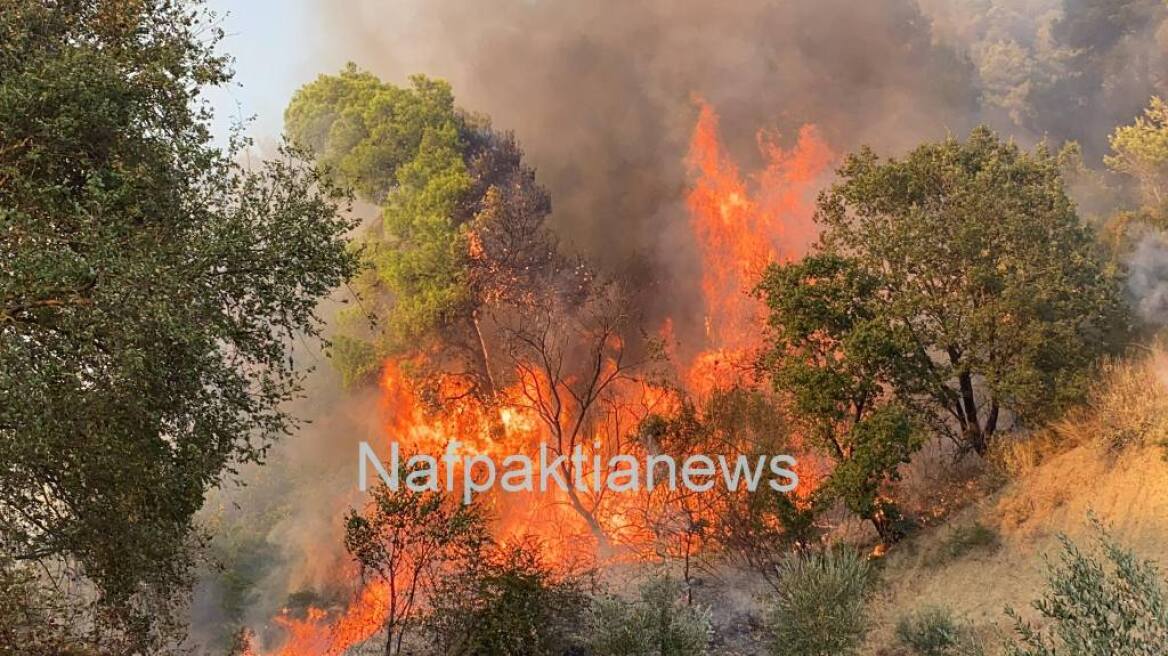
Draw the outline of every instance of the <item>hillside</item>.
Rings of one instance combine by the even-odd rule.
[[[1025,465],[996,493],[955,514],[942,525],[925,531],[892,551],[885,561],[883,580],[888,584],[871,606],[877,628],[869,640],[869,654],[895,654],[893,632],[897,619],[907,613],[926,606],[945,606],[974,625],[996,653],[998,633],[1011,629],[1003,610],[1011,606],[1031,620],[1035,614],[1029,605],[1044,590],[1044,554],[1057,555],[1060,532],[1083,546],[1090,544],[1088,518],[1092,513],[1111,529],[1114,536],[1138,555],[1168,569],[1168,464],[1158,443],[1165,439],[1163,402],[1166,394],[1162,353],[1114,368],[1099,389],[1092,407],[1067,419],[1036,441],[1046,442],[1042,447],[1032,446],[1027,459],[1036,459],[1034,452],[1044,449],[1055,451],[1036,464]],[[1133,443],[1119,450],[1112,446],[1116,438],[1130,438]]]

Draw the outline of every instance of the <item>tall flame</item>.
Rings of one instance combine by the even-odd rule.
[[[720,383],[741,379],[741,360],[759,346],[764,306],[751,293],[767,264],[802,258],[817,234],[813,220],[815,191],[829,169],[834,156],[813,125],[803,126],[792,149],[781,148],[775,135],[761,130],[756,138],[766,163],[764,168],[746,180],[719,140],[717,115],[710,105],[699,99],[699,116],[692,137],[687,161],[693,182],[687,198],[691,224],[702,258],[702,288],[706,309],[705,324],[708,349],[693,362],[687,381],[691,391],[704,392]]]

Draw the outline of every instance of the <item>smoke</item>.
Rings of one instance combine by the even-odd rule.
[[[337,588],[350,585],[349,560],[343,548],[343,523],[347,510],[361,506],[363,495],[357,488],[358,442],[383,443],[386,435],[386,410],[378,389],[346,389],[319,346],[298,340],[293,349],[296,363],[306,374],[303,398],[289,404],[288,410],[303,421],[300,428],[274,445],[264,464],[245,466],[234,480],[209,495],[199,520],[212,538],[209,556],[211,563],[196,587],[190,613],[192,643],[221,654],[233,626],[241,620],[248,626],[272,629],[271,621],[288,602],[291,595],[307,591],[314,595],[312,602],[321,607],[347,600],[354,590]],[[321,303],[320,315],[332,319],[340,307],[338,297]]]
[[[1100,2],[1096,0],[920,0],[922,7],[933,18],[936,37],[957,47],[974,65],[983,119],[1027,142],[1046,137],[1057,143],[1067,140],[1078,141],[1095,164],[1108,148],[1107,137],[1117,124],[1130,122],[1148,102],[1150,94],[1164,93],[1168,60],[1168,8],[1162,0],[1127,0],[1123,2]]]
[[[355,0],[339,12],[333,3],[319,2],[316,12],[326,50],[394,82],[419,72],[451,80],[461,106],[489,114],[500,128],[513,129],[554,199],[553,229],[573,248],[599,264],[619,271],[647,290],[647,300],[668,298],[674,312],[688,300],[677,290],[694,289],[696,256],[681,202],[686,182],[683,158],[696,115],[695,95],[716,108],[730,152],[749,170],[761,162],[755,142],[759,129],[774,130],[790,141],[802,124],[816,124],[833,150],[842,154],[866,143],[881,152],[900,152],[924,140],[963,134],[982,121],[1029,144],[1041,138],[1079,140],[1096,163],[1112,127],[1135,116],[1162,82],[1165,8],[1160,0],[1138,0],[1109,13],[1083,0],[901,0],[789,2],[752,0],[728,3],[670,1],[460,0]]]
[[[399,81],[417,71],[451,80],[461,106],[489,114],[499,127],[514,130],[555,202],[551,226],[568,244],[602,266],[618,269],[643,284],[693,277],[695,259],[682,202],[686,181],[683,160],[697,113],[695,95],[707,100],[722,116],[723,135],[736,158],[749,168],[762,162],[754,139],[759,129],[775,130],[791,141],[802,124],[815,123],[838,152],[864,142],[883,149],[902,149],[924,138],[934,138],[969,128],[976,103],[971,67],[952,50],[934,42],[929,23],[911,0],[792,2],[679,3],[665,0],[568,2],[552,0],[499,0],[469,3],[458,0],[406,0],[389,4],[366,0],[347,4],[345,12],[321,2],[319,22],[334,51],[388,80]]]
[[[1168,240],[1162,232],[1154,232],[1143,237],[1128,258],[1127,263],[1129,273],[1128,284],[1129,291],[1134,298],[1138,314],[1144,321],[1157,326],[1168,325]]]

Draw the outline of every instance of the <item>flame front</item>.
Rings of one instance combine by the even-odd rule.
[[[750,381],[750,364],[761,343],[763,306],[750,292],[768,263],[801,258],[816,237],[813,218],[815,192],[827,175],[834,156],[813,126],[804,126],[791,149],[782,149],[773,135],[759,132],[758,143],[767,165],[745,179],[719,140],[718,119],[712,107],[701,101],[687,159],[692,183],[687,198],[690,226],[701,255],[705,335],[686,363],[672,359],[684,392],[701,400],[717,389]],[[466,399],[449,403],[437,417],[420,402],[396,360],[385,363],[380,387],[389,420],[385,435],[401,444],[402,453],[441,454],[456,439],[463,455],[483,454],[500,463],[508,455],[527,455],[535,461],[540,444],[550,439],[546,424],[519,403],[503,403],[491,410]],[[494,536],[501,543],[534,537],[550,562],[567,562],[596,556],[595,532],[564,491],[554,488],[545,493],[490,493],[483,498],[495,517]],[[303,617],[279,616],[273,622],[284,630],[284,642],[270,656],[336,655],[375,636],[382,629],[387,612],[386,584],[372,581],[362,587],[346,609],[330,611],[311,607]],[[675,391],[646,384],[626,384],[613,391],[624,399],[619,411],[594,425],[581,442],[587,456],[619,453],[625,434],[650,412],[667,413],[681,402]],[[610,494],[594,503],[594,519],[613,543],[609,559],[653,552],[656,535],[643,521],[648,507],[660,502],[641,494]],[[534,386],[553,384],[536,376],[520,374],[514,388],[502,391],[503,397],[518,400]],[[799,472],[804,490],[818,478],[813,466],[800,463]],[[674,342],[671,319],[660,330],[667,343]]]

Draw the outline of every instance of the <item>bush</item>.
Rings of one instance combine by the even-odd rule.
[[[422,623],[424,638],[432,647],[431,654],[467,654],[497,656],[560,656],[578,645],[575,634],[588,607],[589,598],[585,591],[585,577],[581,573],[557,569],[545,563],[541,557],[539,545],[533,542],[522,542],[506,547],[494,547],[456,575],[444,577],[432,592],[431,610]]]
[[[632,603],[612,596],[595,600],[591,613],[589,644],[592,656],[702,656],[706,655],[711,633],[711,624],[708,611],[681,603],[682,589],[678,582],[668,577],[656,577],[648,581],[640,590],[640,598]]]
[[[958,624],[949,609],[942,607],[927,607],[901,618],[896,626],[896,635],[899,642],[918,656],[982,656],[984,652],[969,626]]]
[[[869,629],[865,614],[866,597],[873,575],[870,563],[852,550],[839,549],[805,556],[792,553],[777,566],[778,593],[767,622],[774,639],[771,651],[776,656],[846,656],[855,652]]]
[[[1009,656],[1053,656],[1064,654],[1091,656],[1162,656],[1168,653],[1168,602],[1162,577],[1151,563],[1139,560],[1115,541],[1096,520],[1092,520],[1095,530],[1096,554],[1085,554],[1065,536],[1059,536],[1063,547],[1059,564],[1048,564],[1048,591],[1033,605],[1047,621],[1046,627],[1037,628],[1025,622],[1011,609],[1006,610],[1015,622],[1016,641],[1007,647]]]

